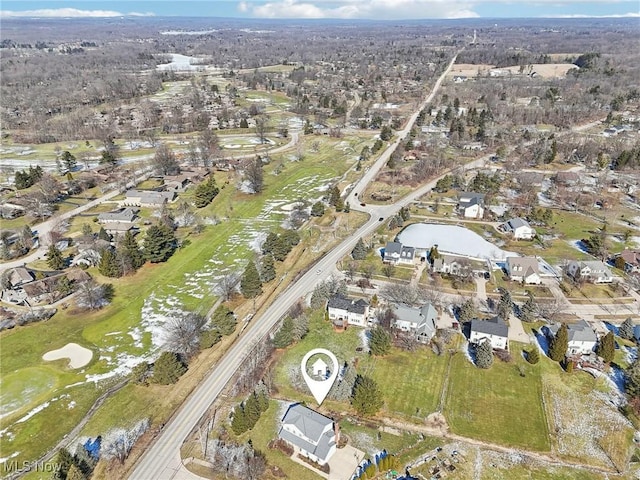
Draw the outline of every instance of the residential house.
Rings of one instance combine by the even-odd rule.
[[[525,284],[536,284],[538,285],[542,283],[539,270],[539,265],[538,260],[534,257],[507,257],[506,266],[506,272],[511,280],[524,283]]]
[[[535,229],[531,227],[529,223],[525,220],[519,217],[511,219],[501,225],[500,225],[499,229],[507,233],[512,235],[514,239],[518,240],[522,239],[529,240],[533,239],[535,237],[536,233]]]
[[[562,184],[568,186],[574,186],[578,184],[580,180],[580,176],[575,172],[563,171],[565,172],[559,172],[555,177],[556,183]]]
[[[616,258],[621,258],[624,262],[624,271],[627,273],[636,273],[640,272],[640,250],[635,250],[625,249],[616,256]]]
[[[401,263],[402,264],[413,264],[415,255],[415,247],[404,246],[399,242],[388,242],[384,250],[383,262],[395,264]]]
[[[459,194],[458,205],[458,212],[466,218],[481,218],[484,216],[485,196],[486,195],[472,192],[462,192]]]
[[[466,275],[470,273],[471,263],[467,258],[458,256],[445,254],[439,254],[441,255],[433,260],[432,271],[436,273],[443,273],[457,276],[460,275]]]
[[[508,349],[508,326],[502,318],[497,316],[487,320],[475,319],[471,321],[469,340],[470,343],[474,344],[478,344],[484,341],[485,339],[489,341],[493,349]]]
[[[121,205],[126,206],[155,207],[160,207],[166,203],[175,201],[176,196],[175,192],[161,192],[146,190],[142,190],[130,189],[125,194],[125,199],[121,201]]]
[[[102,213],[98,215],[98,222],[101,224],[107,224],[120,223],[131,224],[136,220],[137,216],[137,210],[132,208],[123,208],[115,211]]]
[[[587,355],[593,352],[598,340],[597,336],[592,327],[583,319],[582,319],[577,322],[572,324],[567,324],[568,334],[568,344],[567,355]],[[550,337],[555,336],[561,324],[556,324],[545,327],[546,331],[545,333]]]
[[[608,283],[613,283],[613,277],[611,272],[607,266],[601,261],[595,261],[572,261],[567,265],[566,270],[567,274],[577,280],[582,280],[597,284]]]
[[[283,418],[278,437],[292,446],[297,454],[304,456],[321,465],[325,465],[336,450],[336,427],[333,420],[300,404],[293,404],[288,409]]]
[[[339,295],[335,295],[328,300],[328,311],[329,319],[337,326],[344,327],[346,324],[367,327],[369,316],[369,303],[363,299],[353,300]]]
[[[414,333],[417,340],[423,343],[428,343],[434,336],[436,332],[436,328],[437,312],[435,308],[430,302],[420,307],[412,307],[405,304],[392,304],[392,310],[396,317],[395,323],[395,327],[402,331]]]
[[[23,267],[16,267],[9,272],[8,280],[11,288],[14,288],[31,282],[34,280],[34,276],[30,271]]]

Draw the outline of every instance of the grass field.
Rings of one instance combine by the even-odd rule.
[[[550,450],[546,417],[541,404],[542,381],[540,369],[527,363],[521,356],[521,347],[512,343],[512,363],[504,363],[495,359],[492,367],[487,370],[479,369],[470,363],[461,352],[453,356],[444,414],[452,431],[460,435],[505,445],[543,451]],[[525,375],[521,376],[517,368],[521,368]]]

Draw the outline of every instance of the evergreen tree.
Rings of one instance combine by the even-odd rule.
[[[83,474],[81,470],[74,464],[73,463],[70,467],[66,476],[66,480],[86,480],[87,477]]]
[[[325,208],[324,204],[320,201],[314,203],[311,209],[310,215],[313,216],[317,217],[321,217],[323,216],[325,212]]]
[[[300,234],[295,230],[290,229],[284,231],[281,236],[283,242],[291,247],[298,245],[300,242]]]
[[[291,246],[284,240],[283,236],[278,236],[274,244],[272,253],[275,260],[280,261],[284,261],[291,249]]]
[[[235,330],[237,323],[236,317],[233,312],[229,310],[226,306],[222,305],[215,310],[211,320],[212,325],[217,331],[226,336],[232,334]]]
[[[352,395],[351,402],[354,408],[358,414],[367,416],[370,415],[374,415],[384,404],[382,394],[376,382],[369,377],[358,375],[355,382]]]
[[[366,258],[367,254],[367,249],[362,239],[363,238],[360,238],[354,247],[351,253],[351,255],[354,260],[362,260]]]
[[[346,401],[351,397],[357,375],[355,366],[351,363],[345,363],[343,374],[341,379],[334,383],[328,395],[331,399],[339,401]]]
[[[231,425],[232,430],[236,435],[240,435],[248,430],[246,414],[243,405],[238,405],[235,409]]]
[[[596,348],[596,352],[598,356],[602,357],[605,363],[610,363],[614,359],[615,351],[615,341],[613,332],[608,332],[605,336],[601,338]]]
[[[267,283],[273,280],[276,276],[276,271],[275,266],[274,259],[272,255],[265,255],[262,259],[261,263],[260,274],[261,281],[264,283]]]
[[[507,320],[513,311],[513,303],[511,295],[509,291],[501,287],[500,290],[501,296],[497,308],[497,314],[503,319]]]
[[[101,259],[98,268],[99,272],[104,276],[112,278],[119,277],[123,274],[118,263],[115,251],[110,248],[102,249],[101,255]]]
[[[144,264],[145,260],[143,252],[140,248],[135,237],[131,231],[127,231],[124,236],[120,245],[121,253],[127,257],[133,269],[138,269]]]
[[[531,322],[535,320],[536,311],[536,307],[535,302],[531,294],[520,309],[520,320],[527,322]]]
[[[257,396],[255,392],[250,395],[245,403],[244,410],[248,427],[248,429],[252,429],[255,425],[260,417],[261,411],[259,402]]]
[[[167,385],[176,383],[180,377],[186,372],[187,368],[176,353],[172,352],[163,352],[154,364],[152,382],[163,385]]]
[[[248,128],[248,123],[246,118],[242,118],[240,121],[240,125],[239,123],[240,128]]]
[[[74,169],[77,164],[77,161],[75,156],[68,151],[64,151],[61,156],[61,160],[62,164],[66,170],[66,172],[70,172]]]
[[[53,244],[49,246],[47,254],[47,265],[53,270],[60,270],[64,269],[65,265],[65,261],[60,250]]]
[[[563,323],[560,327],[550,343],[549,352],[549,357],[553,360],[558,362],[562,361],[565,357],[568,346],[568,330],[566,324]]]
[[[486,369],[490,368],[493,362],[493,353],[490,341],[486,339],[477,345],[476,352],[476,366],[479,368]]]
[[[197,208],[202,208],[206,206],[217,196],[219,192],[219,188],[217,186],[213,175],[210,175],[208,179],[204,182],[200,183],[196,188],[194,196],[194,203]]]
[[[640,357],[637,357],[632,364],[628,367],[625,372],[625,390],[627,394],[631,397],[636,397],[640,396]]]
[[[55,463],[58,466],[53,478],[63,480],[67,478],[67,474],[72,465],[74,464],[73,457],[69,451],[65,448],[61,448],[58,452]]]
[[[109,242],[111,242],[112,238],[111,235],[108,234],[104,228],[105,227],[101,227],[98,233],[98,239],[103,240]]]
[[[284,320],[282,325],[275,335],[273,339],[273,343],[274,347],[279,348],[285,348],[293,343],[293,333],[294,327],[293,320],[287,316]]]
[[[531,364],[536,364],[539,362],[540,358],[539,352],[537,347],[535,345],[531,350],[527,352],[527,361]]]
[[[265,255],[273,252],[274,249],[278,241],[278,236],[277,234],[273,232],[269,232],[269,233],[262,246],[262,253]]]
[[[386,330],[379,326],[377,326],[371,330],[370,335],[369,343],[370,351],[372,355],[381,356],[386,355],[389,351],[391,347],[391,336]]]
[[[335,185],[330,189],[329,196],[329,203],[330,205],[335,207],[339,202],[341,200],[341,196],[340,191],[337,185]]]
[[[117,164],[118,160],[114,152],[108,149],[104,149],[102,153],[99,163],[101,164],[105,164],[109,165],[113,167]]]
[[[144,243],[144,255],[146,259],[153,263],[157,263],[164,262],[172,256],[176,248],[176,240],[173,231],[164,224],[154,224],[147,230]]]
[[[467,299],[458,309],[458,317],[461,322],[466,322],[471,320],[475,317],[476,313],[476,309],[472,299]]]
[[[245,269],[245,270],[241,279],[240,289],[245,298],[253,298],[262,294],[262,283],[256,266],[254,262],[250,261]]]
[[[619,336],[624,339],[629,340],[633,339],[634,335],[634,326],[632,318],[627,318],[621,325],[619,328],[618,333]]]

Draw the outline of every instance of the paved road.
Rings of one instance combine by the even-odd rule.
[[[241,337],[225,355],[182,405],[138,463],[129,478],[136,480],[192,479],[196,477],[183,467],[180,455],[180,449],[184,441],[214,401],[219,396],[238,368],[247,357],[253,346],[260,342],[295,302],[312,290],[319,281],[328,278],[333,271],[336,263],[353,249],[358,239],[372,233],[380,224],[378,217],[386,218],[394,213],[435,186],[436,179],[394,205],[371,207],[367,209],[373,215],[364,225],[329,252],[308,272],[281,294],[275,302],[259,317],[254,318]],[[444,73],[436,83],[433,90],[427,99],[411,117],[404,130],[399,132],[398,139],[389,146],[356,185],[361,191],[375,176],[384,165],[399,142],[408,132],[423,106],[432,99],[444,78]],[[455,57],[446,70],[450,69]]]

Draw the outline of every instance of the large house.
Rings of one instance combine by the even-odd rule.
[[[300,404],[294,404],[289,407],[282,420],[282,425],[277,436],[292,446],[295,452],[308,458],[321,465],[325,465],[336,450],[336,429],[333,420]]]
[[[625,249],[616,256],[616,259],[621,258],[624,262],[624,269],[625,273],[636,273],[640,272],[640,250],[635,250]],[[618,265],[616,261],[616,266]]]
[[[468,258],[453,255],[441,254],[439,257],[434,259],[432,267],[433,272],[454,275],[466,275],[470,273],[471,263]]]
[[[329,319],[337,326],[344,327],[346,324],[366,327],[368,323],[369,313],[369,304],[365,299],[352,300],[339,295],[335,295],[328,300],[328,311]]]
[[[432,304],[428,303],[420,307],[412,307],[405,304],[392,304],[392,310],[396,317],[395,323],[395,327],[402,331],[414,333],[417,340],[423,343],[427,343],[432,339],[436,332],[437,311]]]
[[[459,194],[458,205],[458,210],[461,215],[466,218],[483,218],[484,214],[485,200],[485,195],[483,194],[471,192],[462,192]]]
[[[399,263],[408,264],[413,264],[415,255],[415,247],[404,246],[399,242],[388,242],[386,246],[385,245],[383,260],[386,263],[395,264]]]
[[[175,192],[160,192],[156,191],[131,189],[125,193],[125,199],[121,201],[121,205],[126,206],[155,207],[160,207],[166,203],[172,202],[175,200],[176,196]]]
[[[576,280],[582,280],[597,284],[613,282],[613,277],[608,267],[601,261],[570,261],[566,268],[566,273]]]
[[[478,345],[486,339],[489,341],[493,349],[508,349],[508,327],[502,318],[497,316],[487,320],[475,319],[471,321],[469,340],[470,343]]]
[[[534,257],[508,257],[506,264],[506,272],[509,276],[510,280],[524,283],[525,284],[541,284],[542,282],[539,272],[539,267],[538,260]]]
[[[590,325],[583,319],[573,324],[567,324],[568,334],[568,344],[567,355],[589,355],[594,349],[598,340],[596,334]],[[561,325],[556,324],[545,327],[549,336],[554,337]]]
[[[102,213],[98,215],[98,221],[100,224],[119,223],[133,223],[137,217],[137,211],[132,208],[123,208],[115,211]]]
[[[529,223],[525,220],[519,217],[509,220],[501,225],[500,225],[499,229],[507,233],[512,235],[514,239],[519,240],[519,239],[530,240],[534,238],[536,234],[535,229],[531,227]]]

